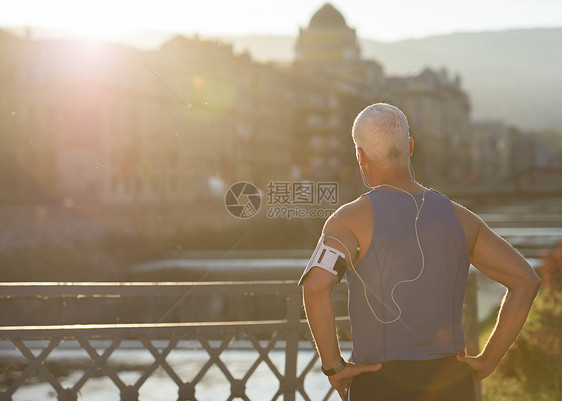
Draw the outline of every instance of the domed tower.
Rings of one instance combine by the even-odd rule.
[[[360,60],[360,50],[357,42],[356,33],[354,29],[348,27],[342,14],[330,4],[326,3],[313,15],[308,28],[301,28],[298,41],[296,47],[296,61],[299,63],[312,63],[310,64],[322,63],[329,64],[343,62],[355,62]]]

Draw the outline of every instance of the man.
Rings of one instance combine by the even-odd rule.
[[[478,216],[439,193],[420,185],[411,174],[410,158],[414,145],[405,115],[394,106],[378,103],[365,108],[356,118],[352,131],[357,158],[364,181],[372,190],[338,209],[325,223],[322,238],[301,280],[307,317],[321,361],[322,369],[343,400],[434,401],[474,401],[474,380],[482,380],[493,372],[521,330],[541,283],[532,268],[514,248],[494,233]],[[476,356],[466,356],[461,320],[464,292],[470,263],[487,276],[507,287],[494,330],[481,353]],[[331,293],[341,278],[344,269],[347,277],[353,350],[351,363],[343,360],[339,349]]]

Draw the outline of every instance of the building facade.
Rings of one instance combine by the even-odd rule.
[[[176,36],[153,51],[141,51],[114,44],[66,40],[31,40],[0,32],[0,188],[0,203],[40,202],[95,202],[109,205],[182,203],[222,197],[227,187],[240,180],[250,181],[264,189],[271,180],[335,180],[352,196],[363,191],[350,132],[354,118],[367,105],[381,101],[395,104],[406,113],[416,145],[413,161],[418,177],[427,185],[455,186],[474,181],[504,180],[513,170],[514,154],[520,154],[529,137],[513,134],[513,129],[496,122],[470,123],[470,102],[458,76],[450,77],[445,69],[438,71],[427,68],[414,76],[387,77],[378,61],[362,59],[355,29],[349,27],[341,13],[327,3],[312,16],[309,25],[300,29],[294,63],[288,67],[255,63],[247,54],[234,54],[231,45],[215,41]]]
[[[417,140],[413,160],[413,164],[423,181],[433,185],[438,184],[453,185],[463,183],[468,179],[472,161],[470,152],[465,151],[471,147],[470,102],[467,94],[462,90],[459,76],[450,79],[445,68],[438,72],[426,68],[416,76],[410,77],[389,77],[386,81],[386,91],[389,102],[402,109],[408,118],[412,137]]]
[[[118,204],[172,203],[201,200],[213,195],[213,190],[225,186],[242,179],[264,186],[267,180],[287,176],[290,168],[290,134],[294,112],[290,77],[276,69],[254,63],[245,55],[234,55],[230,45],[195,38],[175,37],[155,51],[142,52],[119,45],[67,40],[37,41],[1,34],[0,39],[0,72],[3,89],[1,103],[3,117],[0,122],[1,182],[3,202],[50,202]]]
[[[295,132],[295,138],[305,137],[310,146],[300,149],[297,160],[302,164],[305,157],[313,158],[318,156],[316,150],[320,149],[328,154],[321,156],[328,172],[330,163],[341,171],[352,171],[356,169],[352,141],[348,138],[354,117],[367,105],[378,102],[389,102],[401,108],[409,119],[412,137],[418,141],[414,155],[414,165],[422,181],[430,185],[448,184],[453,185],[467,181],[471,167],[470,153],[466,152],[470,145],[470,104],[468,96],[462,89],[459,77],[449,78],[446,70],[437,71],[427,68],[414,77],[386,77],[380,64],[373,60],[362,60],[355,30],[347,26],[344,17],[331,4],[325,4],[312,17],[308,27],[301,28],[296,47],[295,70],[314,78],[317,82],[324,83],[323,95],[326,106],[319,110],[306,104],[301,105],[297,113],[301,133]],[[322,95],[309,92],[306,96],[320,99]],[[361,188],[362,182],[353,182]],[[341,147],[344,151],[338,152]]]

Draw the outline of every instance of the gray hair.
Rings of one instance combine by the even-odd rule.
[[[396,107],[386,103],[377,103],[369,106],[359,113],[354,122],[352,130],[352,136],[356,147],[363,149],[369,159],[384,164],[392,164],[396,166],[407,165],[410,153],[409,148],[409,127],[407,119],[403,112]]]

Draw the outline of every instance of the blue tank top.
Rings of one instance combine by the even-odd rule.
[[[346,274],[349,290],[348,308],[351,323],[353,348],[352,359],[355,363],[374,363],[395,360],[428,360],[463,353],[465,345],[461,319],[464,295],[470,262],[464,232],[457,218],[451,202],[447,197],[429,189],[425,194],[425,201],[418,220],[418,232],[425,259],[425,268],[417,281],[398,284],[394,291],[394,298],[401,309],[400,318],[392,323],[383,324],[374,317],[366,301],[364,288],[356,273],[348,270]],[[365,283],[370,304],[377,316],[384,322],[394,321],[400,312],[390,296],[395,283],[417,277],[422,265],[421,253],[417,244],[414,226],[416,211],[413,199],[406,193],[379,188],[364,195],[369,199],[373,214],[373,230],[371,242],[364,256],[356,266],[356,270]],[[419,207],[422,203],[422,193],[413,195]]]

